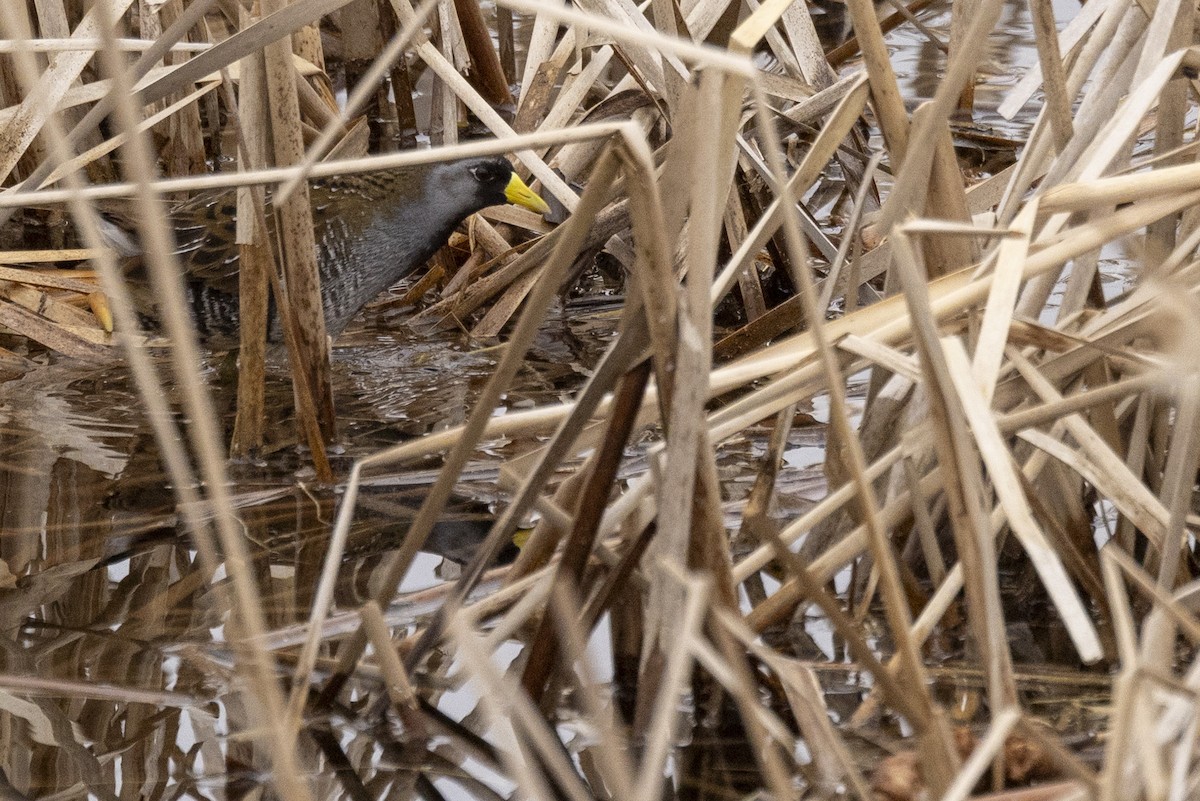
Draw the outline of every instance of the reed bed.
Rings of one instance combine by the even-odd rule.
[[[0,3],[0,214],[11,226],[68,215],[78,239],[0,252],[0,325],[66,359],[129,362],[194,554],[187,581],[219,598],[222,641],[179,644],[168,655],[228,686],[217,700],[173,692],[160,669],[132,675],[124,688],[65,677],[35,681],[37,663],[10,654],[0,684],[5,776],[19,795],[60,771],[55,797],[242,797],[246,774],[275,798],[624,798],[706,795],[829,798],[1184,799],[1198,793],[1194,487],[1200,453],[1200,286],[1194,16],[1190,3],[1093,0],[1059,31],[1049,2],[1031,2],[1040,63],[1011,89],[1002,112],[1041,104],[1016,163],[975,183],[965,179],[952,146],[1003,3],[959,0],[937,94],[910,110],[899,92],[882,35],[922,6],[883,18],[867,0],[846,0],[854,38],[826,55],[806,5],[775,0],[745,3],[500,0],[490,20],[474,2],[214,0]],[[471,253],[459,278],[421,280],[416,324],[459,325],[504,344],[466,422],[358,459],[340,476],[324,448],[337,435],[304,178],[482,153],[513,153],[522,173],[564,212],[555,225],[506,209],[472,222]],[[324,508],[321,566],[307,590],[308,620],[282,626],[246,543],[248,513],[227,459],[262,445],[265,342],[246,336],[240,349],[237,422],[229,444],[214,411],[160,204],[194,190],[237,185],[243,218],[274,214],[284,248],[246,226],[241,292],[283,305],[298,418],[318,479],[339,486],[336,508]],[[600,249],[624,267],[625,294],[617,337],[570,401],[495,415],[566,280]],[[399,591],[472,458],[499,438],[531,443],[494,480],[504,502],[459,578],[418,593]],[[438,463],[403,543],[374,571],[368,599],[334,603],[365,483]],[[98,209],[115,198],[133,205],[170,346],[166,367],[138,326],[120,263],[102,233]],[[774,511],[792,426],[816,406],[826,408],[825,495],[799,516]],[[1103,709],[1086,743],[1046,723],[1032,699],[1030,676],[1100,692]],[[716,454],[733,437],[754,437],[761,448],[749,494],[730,526]],[[84,700],[112,704],[136,753],[99,753],[70,721]],[[1024,664],[1010,645],[1014,625],[1035,622],[1064,635],[1058,672]],[[150,747],[131,728],[190,711],[191,739],[161,742],[163,776],[128,768]],[[1100,285],[1100,256],[1118,247],[1135,254],[1136,286],[1113,298]],[[736,779],[704,763],[696,733],[716,729],[741,747]],[[814,619],[829,632],[833,650],[817,658],[795,645]],[[32,351],[0,350],[0,368],[13,375],[37,368]],[[529,520],[536,521],[515,562],[497,569],[496,555]],[[534,20],[520,76],[514,55],[513,16]],[[427,119],[418,122],[410,91],[422,74],[432,78]],[[168,582],[147,590],[151,618],[184,590]],[[386,143],[415,128],[436,147],[390,152]],[[1017,572],[1032,600],[1015,606],[1004,578]],[[734,305],[741,322],[717,333],[714,308]],[[949,700],[936,690],[949,679],[980,687]],[[850,413],[848,386],[868,381],[861,414]],[[459,142],[468,114],[491,138]],[[840,231],[811,201],[834,196]],[[852,688],[852,704],[831,709],[833,685]],[[457,692],[471,695],[468,714],[442,703]],[[333,92],[334,61],[347,78],[346,96]],[[186,425],[165,400],[174,386]]]

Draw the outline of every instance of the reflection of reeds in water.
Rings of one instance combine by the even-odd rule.
[[[1194,354],[1198,179],[1186,133],[1193,24],[1190,6],[1159,2],[1150,19],[1120,3],[1090,4],[1056,38],[1049,3],[1032,4],[1042,70],[1016,84],[1002,110],[1015,113],[1041,86],[1045,99],[1015,165],[966,187],[950,136],[1002,8],[1001,0],[956,4],[944,73],[932,100],[907,112],[871,2],[846,2],[862,66],[832,71],[803,3],[652,3],[646,16],[627,3],[503,0],[496,53],[474,3],[262,2],[258,19],[234,3],[97,0],[82,19],[50,0],[29,17],[21,4],[2,3],[0,210],[64,203],[80,241],[7,256],[0,271],[0,324],[71,358],[128,360],[174,494],[161,525],[189,536],[134,540],[157,523],[115,514],[99,468],[78,476],[48,454],[6,445],[3,485],[3,770],[14,793],[120,796],[241,795],[263,781],[284,797],[447,795],[651,799],[673,780],[684,796],[764,790],[774,795],[964,798],[984,785],[1048,781],[1047,797],[1186,797],[1193,785],[1191,651],[1199,625],[1188,601],[1200,390]],[[505,151],[571,214],[554,229],[503,210],[474,222],[473,253],[440,294],[430,278],[426,317],[506,339],[465,423],[358,459],[339,489],[271,507],[229,469],[158,199],[214,185],[273,186],[276,243],[262,241],[263,193],[240,194],[243,319],[264,315],[269,292],[285,313],[299,424],[321,481],[336,478],[324,450],[334,416],[303,176]],[[567,275],[602,248],[627,274],[619,334],[570,401],[496,415]],[[529,443],[491,482],[503,500],[460,577],[421,594],[437,610],[414,622],[397,594],[480,446],[503,437]],[[1099,752],[1045,726],[1009,636],[1042,623],[1061,663],[1116,668]],[[355,580],[345,559],[365,480],[440,458],[406,532]],[[98,227],[97,200],[130,201],[171,346],[166,375],[139,339],[121,268]],[[794,424],[807,406],[825,408],[827,494],[798,516],[774,512]],[[723,502],[732,490],[714,455],[725,440],[767,430],[732,550]],[[246,335],[240,354],[235,450],[251,452],[261,440],[264,342]],[[434,75],[429,131],[439,149],[367,156],[417,119],[408,90],[421,70]],[[1149,279],[1125,296],[1105,297],[1098,267],[1103,249],[1131,245]],[[512,12],[534,17],[515,118],[499,115],[513,63]],[[339,8],[349,100],[336,103],[319,31]],[[947,705],[931,662],[949,653],[965,690]],[[537,521],[513,566],[485,573],[531,515]],[[84,275],[6,266],[88,259],[104,294]],[[871,369],[861,420],[850,417],[847,377]],[[237,153],[239,172],[184,178],[214,156]],[[457,145],[465,108],[497,139]],[[76,447],[111,458],[75,420],[62,420]],[[36,374],[31,356],[4,349],[0,368]],[[282,528],[300,532],[285,560],[267,546]],[[867,155],[862,119],[880,131],[883,158]],[[188,426],[178,426],[161,386],[174,384]],[[648,469],[629,475],[626,447],[635,441]],[[688,749],[677,753],[687,701],[694,707]],[[724,301],[737,322],[715,331],[713,309]],[[898,755],[879,761],[851,731]],[[563,716],[588,732],[564,743]],[[774,56],[768,71],[751,66],[758,47]],[[749,749],[703,747],[704,733]]]

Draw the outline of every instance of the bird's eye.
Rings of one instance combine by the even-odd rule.
[[[479,183],[490,183],[496,179],[495,171],[488,165],[477,165],[469,169],[471,174]]]

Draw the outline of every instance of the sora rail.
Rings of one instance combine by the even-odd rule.
[[[511,203],[545,214],[550,207],[518,177],[504,157],[486,157],[310,180],[310,188],[324,315],[328,334],[336,337],[369,301],[427,261],[467,216],[489,206]],[[212,344],[236,339],[239,319],[238,290],[239,250],[235,242],[236,191],[200,195],[175,209],[170,216],[183,269],[188,303],[200,335]],[[139,313],[148,327],[156,328],[161,315],[139,264],[137,244],[115,226],[106,227],[116,249],[130,259],[130,283]],[[267,338],[275,342],[282,338],[280,324],[272,297]]]

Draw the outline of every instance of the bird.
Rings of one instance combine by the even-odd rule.
[[[545,215],[550,207],[521,180],[505,157],[493,156],[394,168],[372,172],[309,179],[325,328],[330,337],[338,335],[369,301],[423,264],[445,243],[454,229],[470,215],[486,207],[511,203]],[[197,194],[168,213],[186,288],[186,300],[201,339],[210,342],[237,341],[239,322],[238,281],[239,249],[236,243],[236,189]],[[140,257],[140,245],[126,232],[127,222],[109,216],[103,230],[111,245],[125,260],[128,281],[142,325],[156,330],[161,317]],[[272,296],[269,313],[268,340],[282,340],[282,329]]]

